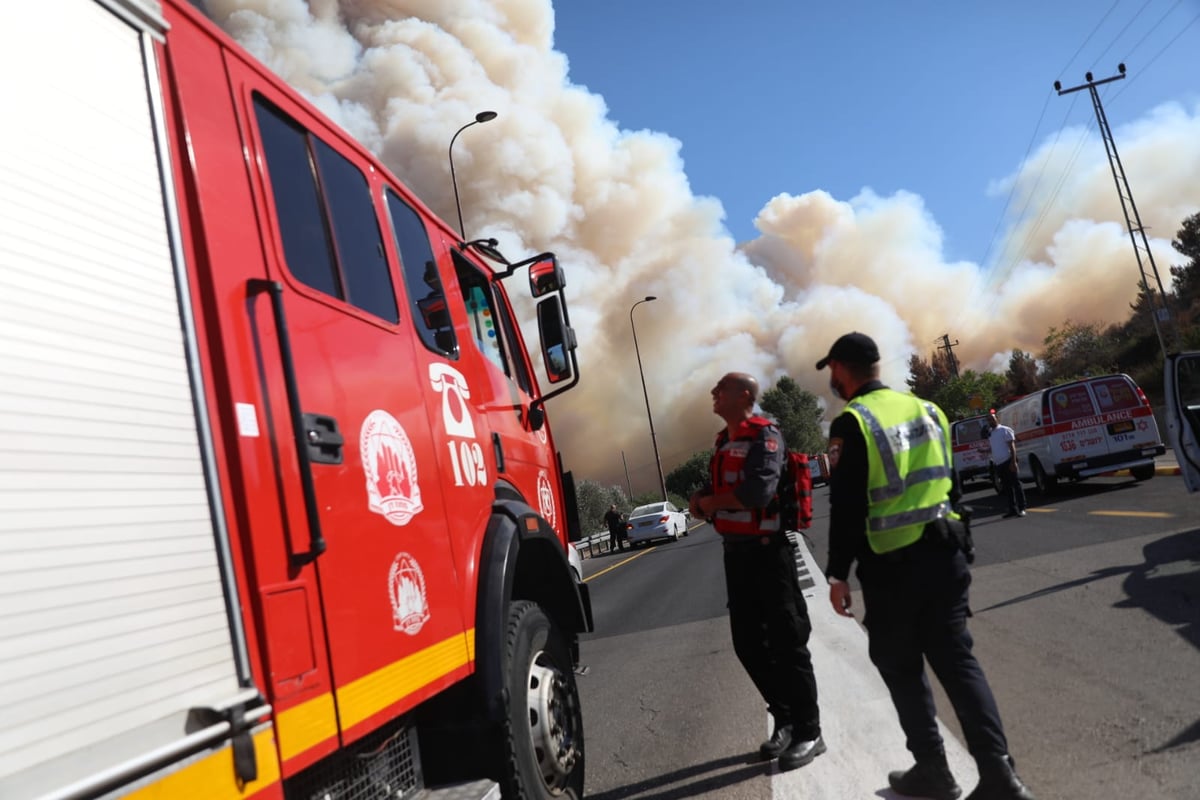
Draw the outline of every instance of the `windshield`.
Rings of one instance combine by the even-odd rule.
[[[636,516],[649,515],[663,512],[665,503],[656,503],[653,504],[636,507],[631,514],[631,516]]]

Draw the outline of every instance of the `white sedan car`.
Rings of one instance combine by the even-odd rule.
[[[627,525],[627,538],[632,546],[658,539],[677,540],[680,535],[686,536],[688,532],[687,519],[684,513],[670,502],[656,502],[635,508],[629,515]]]

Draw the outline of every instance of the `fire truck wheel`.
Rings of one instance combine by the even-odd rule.
[[[583,799],[584,741],[580,701],[568,646],[564,636],[540,607],[532,601],[516,601],[510,607],[506,643],[508,711],[503,727],[505,760],[502,784],[504,797],[513,800],[548,800],[552,798]]]

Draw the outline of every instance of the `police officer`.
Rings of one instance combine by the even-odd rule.
[[[967,800],[1032,800],[1033,796],[1014,771],[997,705],[983,672],[972,651],[973,641],[967,628],[969,573],[964,555],[965,527],[951,506],[952,466],[948,419],[935,404],[887,388],[878,379],[879,350],[871,338],[857,331],[838,338],[816,369],[830,368],[830,388],[849,405],[831,424],[829,450],[831,520],[827,574],[834,611],[852,617],[848,573],[854,560],[864,597],[870,656],[889,690],[916,765],[888,775],[890,787],[900,794],[937,800],[955,800],[962,793],[947,764],[923,659],[927,659],[950,699],[979,770],[980,782]]]
[[[711,483],[690,498],[690,513],[710,520],[722,538],[731,630],[735,652],[766,703],[775,723],[772,736],[759,747],[763,759],[777,759],[781,771],[804,766],[827,749],[821,735],[815,677],[807,644],[811,629],[807,609],[798,581],[794,551],[771,507],[780,479],[785,449],[781,434],[773,423],[752,413],[758,394],[758,382],[746,373],[728,373],[712,388],[713,410],[727,425],[718,433],[710,466]]]

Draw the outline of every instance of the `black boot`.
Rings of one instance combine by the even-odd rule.
[[[978,760],[980,779],[974,791],[968,796],[967,800],[1036,800],[1015,772],[1015,765],[1010,755],[990,757]]]
[[[895,771],[888,774],[889,785],[895,792],[910,797],[927,798],[931,800],[957,800],[962,791],[950,770],[943,750],[931,754],[918,756],[915,765],[905,772]]]
[[[792,742],[792,725],[788,723],[781,724],[776,722],[772,736],[760,746],[760,753],[764,760],[770,760],[778,757]]]
[[[826,752],[827,748],[819,733],[815,739],[807,740],[797,738],[793,731],[793,742],[778,757],[778,766],[781,771],[795,769],[811,762],[819,755]]]

